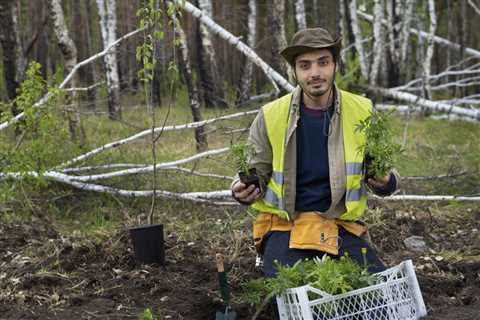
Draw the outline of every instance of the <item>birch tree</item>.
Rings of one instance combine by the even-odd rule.
[[[66,74],[70,73],[77,64],[77,50],[75,45],[68,33],[68,30],[65,21],[62,6],[61,8],[60,0],[49,0],[49,9],[50,17],[53,23],[54,29],[58,44],[64,58],[64,67]],[[65,112],[69,125],[70,134],[73,141],[79,142],[81,146],[85,145],[85,134],[82,126],[78,107],[77,94],[75,91],[67,94]],[[76,87],[78,83],[78,77],[74,76],[69,84],[73,87]]]
[[[388,86],[391,87],[399,85],[400,81],[400,71],[403,67],[400,64],[400,46],[402,45],[400,39],[400,30],[405,18],[401,18],[402,14],[405,10],[404,5],[404,0],[387,0],[386,3],[387,23],[386,28],[387,33],[385,39],[387,42],[388,54],[385,54],[387,68],[384,68],[384,74],[386,79],[388,79]]]
[[[319,13],[320,9],[319,0],[313,0],[312,3],[313,10],[315,14],[314,15],[315,20],[315,25],[320,26],[322,23],[321,15]],[[339,0],[341,2],[345,0]]]
[[[243,70],[238,98],[237,99],[237,104],[240,104],[248,99],[249,93],[249,89],[251,86],[253,78],[253,64],[250,59],[246,59],[246,61]],[[248,30],[247,45],[251,48],[255,48],[256,38],[256,27],[257,13],[256,0],[249,0]]]
[[[272,47],[271,52],[272,60],[272,67],[285,77],[286,77],[288,73],[288,69],[287,64],[283,58],[277,53],[287,46],[286,34],[285,29],[285,0],[271,0],[271,10],[268,14],[268,18],[272,40]]]
[[[185,81],[187,88],[192,115],[195,122],[203,121],[200,109],[200,101],[198,91],[194,82],[187,43],[187,39],[184,31],[180,23],[177,21],[175,15],[171,18],[175,20],[175,33],[179,40],[181,53],[180,57],[179,66]],[[205,151],[208,147],[207,137],[205,130],[205,126],[200,126],[195,128],[195,134],[196,148],[197,152]]]
[[[106,72],[108,99],[108,110],[109,118],[113,120],[121,119],[120,91],[119,78],[116,53],[114,49],[104,56],[104,60]],[[116,40],[116,27],[117,23],[116,12],[116,0],[96,0],[100,18],[100,26],[104,49]]]
[[[476,12],[476,14],[480,15],[480,5],[476,5],[473,0],[468,0],[468,3],[472,9]]]
[[[209,106],[222,107],[226,107],[227,105],[225,101],[225,92],[222,78],[220,76],[218,67],[216,54],[214,49],[212,36],[208,29],[205,25],[200,24],[199,29],[199,36],[201,43],[198,52],[200,55],[199,64],[200,74],[199,74],[202,86],[204,101],[207,107]],[[207,17],[213,17],[212,2],[211,0],[198,0],[199,7]]]
[[[292,91],[294,88],[285,78],[258,56],[254,50],[243,43],[240,38],[233,35],[207,16],[200,10],[189,2],[182,0],[173,0],[172,2],[179,6],[186,11],[190,13],[215,34],[219,36],[237,49],[259,67],[265,74],[273,86],[276,93],[278,94],[280,90],[279,85],[286,91]],[[1,131],[1,124],[0,129]]]
[[[19,31],[18,19],[17,0],[4,0],[0,2],[0,42],[3,52],[3,70],[7,93],[8,98],[12,100],[16,95],[16,91],[22,81],[26,65],[26,60],[24,56]]]
[[[74,13],[73,18],[74,39],[77,44],[78,52],[78,58],[82,60],[88,57],[93,53],[92,46],[92,40],[90,28],[90,17],[87,12],[87,6],[89,6],[89,1],[73,1],[73,9]],[[93,64],[89,64],[83,68],[79,69],[79,78],[83,85],[91,85],[95,83],[96,77],[95,69]],[[94,87],[87,91],[88,105],[89,109],[94,110],[95,108],[96,92],[96,88]]]
[[[424,82],[423,80],[425,95],[427,99],[431,99],[431,88],[429,78],[431,74],[431,61],[433,56],[434,50],[434,43],[433,39],[435,34],[437,23],[434,0],[428,0],[428,9],[430,20],[429,36],[427,42],[427,47],[425,60],[423,63],[424,70],[423,74]]]
[[[347,37],[346,37],[348,29],[347,24],[347,17],[345,7],[345,0],[339,0],[338,3],[339,18],[338,23],[337,29],[338,29],[340,34],[342,37],[342,48],[346,48],[347,44]],[[341,54],[340,57],[341,62],[340,65],[340,70],[342,74],[344,72],[344,68],[346,65],[347,59],[345,54]]]
[[[304,29],[307,27],[305,9],[305,4],[304,0],[296,0],[295,3],[295,14],[296,30],[299,30]]]
[[[355,46],[359,59],[361,73],[364,78],[367,79],[369,78],[369,66],[363,45],[363,38],[360,27],[357,14],[357,0],[351,0],[349,4],[352,31],[354,36]]]
[[[405,66],[407,58],[407,52],[409,41],[410,30],[410,26],[413,15],[413,11],[414,5],[416,0],[406,0],[405,7],[402,16],[403,17],[402,21],[402,25],[400,41],[401,46],[400,55],[400,64],[402,67]]]
[[[383,9],[382,0],[374,0],[374,19],[373,34],[374,38],[373,43],[373,60],[370,72],[369,81],[371,85],[376,85],[380,66],[380,62],[383,60],[383,56],[384,40],[382,29]]]

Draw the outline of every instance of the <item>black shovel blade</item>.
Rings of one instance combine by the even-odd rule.
[[[237,320],[237,315],[235,311],[231,311],[229,307],[227,307],[224,312],[217,311],[216,313],[215,320]]]

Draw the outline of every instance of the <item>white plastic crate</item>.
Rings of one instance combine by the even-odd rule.
[[[378,283],[371,286],[351,291],[345,294],[331,295],[308,285],[289,289],[285,294],[276,297],[281,320],[380,320],[411,320],[418,319],[426,315],[426,309],[411,260],[407,260],[378,274]]]

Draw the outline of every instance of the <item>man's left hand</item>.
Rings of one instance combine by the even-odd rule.
[[[372,187],[376,189],[380,189],[385,187],[389,182],[390,178],[390,174],[387,175],[383,177],[381,177],[369,178],[367,181],[368,184]]]

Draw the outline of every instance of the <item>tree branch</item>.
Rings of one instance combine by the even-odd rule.
[[[104,56],[105,55],[122,41],[142,31],[144,29],[137,29],[121,37],[107,47],[102,51],[82,61],[74,66],[69,74],[65,78],[58,88],[63,89],[66,85],[73,77],[79,68],[90,63],[95,60]],[[13,118],[0,124],[0,131],[23,119],[25,113],[21,112]],[[45,103],[46,103],[51,96],[51,93],[48,93],[32,106],[35,108],[40,107]]]
[[[206,15],[200,10],[189,2],[181,0],[172,0],[178,5],[198,19],[202,23],[206,25],[213,33],[218,35],[236,48],[263,70],[266,75],[275,87],[278,93],[279,90],[276,82],[287,91],[292,91],[294,88],[286,79],[273,69],[248,46],[241,41],[240,38],[233,35],[211,19],[210,17]]]
[[[148,135],[151,134],[151,130],[148,129],[131,136],[121,140],[116,141],[106,144],[91,151],[81,155],[56,167],[61,168],[65,167],[70,166],[74,163],[85,160],[99,153],[122,145],[131,142]],[[196,128],[199,127],[222,120],[232,119],[258,113],[258,110],[253,110],[251,111],[237,113],[210,119],[197,122],[194,122],[181,125],[175,125],[163,127],[158,127],[154,129],[155,133],[157,132],[179,130]]]
[[[447,46],[459,51],[462,49],[462,46],[458,44],[438,36],[434,36],[433,41],[441,45]],[[409,32],[419,37],[428,39],[429,33],[419,30],[410,27]],[[480,51],[468,47],[464,48],[466,53],[475,57],[480,58]],[[370,22],[373,22],[373,16],[359,10],[357,12],[360,17]],[[382,24],[387,26],[387,21],[383,19]]]

